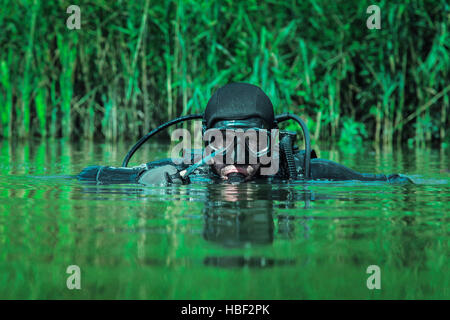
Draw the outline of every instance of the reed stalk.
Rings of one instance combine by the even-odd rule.
[[[82,29],[68,31],[63,18],[70,2],[65,0],[55,3],[36,0],[13,1],[3,0],[0,15],[0,134],[3,138],[15,135],[23,137],[33,136],[112,141],[136,139],[158,124],[183,114],[203,112],[209,97],[219,87],[230,82],[249,82],[260,86],[272,99],[276,113],[289,112],[298,114],[306,120],[315,139],[342,139],[349,141],[366,131],[368,139],[387,146],[408,141],[418,145],[448,144],[449,100],[450,40],[448,10],[445,0],[426,0],[397,3],[380,0],[382,30],[368,30],[365,24],[370,1],[346,2],[332,2],[324,0],[290,1],[220,1],[164,0],[157,2],[147,0],[111,2],[104,0],[78,2],[82,13]]]

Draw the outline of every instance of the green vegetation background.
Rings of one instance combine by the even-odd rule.
[[[162,122],[180,115],[202,112],[208,99],[217,88],[229,82],[245,81],[261,86],[272,99],[277,112],[293,112],[306,119],[314,139],[334,139],[353,144],[369,139],[386,144],[403,141],[418,145],[437,143],[448,145],[449,103],[450,36],[449,31],[450,10],[447,1],[382,1],[375,3],[381,7],[381,30],[368,30],[366,8],[374,1],[256,1],[208,0],[76,1],[0,0],[0,137],[20,136],[61,137],[75,139],[135,139]],[[66,26],[67,6],[75,4],[81,7],[81,30],[69,30]]]

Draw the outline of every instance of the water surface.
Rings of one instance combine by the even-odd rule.
[[[418,183],[414,185],[397,185],[355,182],[315,183],[219,185],[199,184],[166,188],[134,185],[100,185],[84,184],[69,178],[89,164],[104,164],[119,166],[129,146],[122,144],[70,143],[66,141],[51,140],[40,142],[32,141],[23,143],[0,141],[0,299],[255,299],[407,299],[426,298],[449,299],[449,211],[450,181],[448,154],[446,150],[414,149],[374,150],[370,146],[356,153],[336,150],[321,150],[320,156],[336,161],[362,172],[385,173],[401,172],[410,175]],[[167,143],[149,145],[133,159],[133,165],[167,156]],[[81,270],[81,290],[69,290],[66,285],[68,265],[78,265]],[[381,290],[368,290],[366,268],[377,264],[381,270]]]

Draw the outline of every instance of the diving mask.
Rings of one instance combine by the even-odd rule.
[[[270,130],[266,129],[264,123],[259,119],[248,119],[246,120],[236,120],[220,121],[215,124],[213,128],[207,129],[204,133],[203,139],[206,143],[207,148],[214,152],[223,149],[222,156],[226,158],[225,163],[250,164],[254,164],[258,163],[260,158],[270,153],[271,142],[275,140],[275,136]]]

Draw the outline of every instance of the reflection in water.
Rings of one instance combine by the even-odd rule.
[[[203,235],[205,240],[213,242],[229,248],[242,247],[253,245],[270,245],[274,240],[274,199],[285,202],[287,206],[292,208],[295,204],[294,199],[299,200],[299,195],[303,195],[309,199],[305,203],[309,203],[311,193],[303,192],[294,197],[293,190],[280,189],[272,190],[272,185],[268,184],[256,189],[253,184],[241,184],[237,185],[225,184],[220,186],[214,185],[208,185],[208,197],[203,210],[205,222]],[[279,259],[262,256],[255,257],[233,256],[208,256],[204,261],[204,265],[223,267],[255,267],[260,268],[295,264],[295,259]],[[295,225],[288,221],[292,219],[281,217],[277,218],[279,223],[278,232],[281,236],[286,235],[289,239],[295,232]]]
[[[270,244],[273,242],[274,223],[273,222],[273,205],[271,199],[263,199],[269,194],[267,189],[257,189],[245,184],[239,185],[233,185],[227,184],[219,188],[209,187],[208,198],[205,204],[203,211],[205,219],[204,236],[206,240],[220,244],[227,247],[241,247],[247,244],[259,245]]]
[[[322,194],[314,194],[304,184],[280,185],[247,183],[238,185],[228,184],[205,184],[201,189],[182,186],[175,186],[167,188],[129,187],[120,187],[83,183],[78,196],[82,198],[83,193],[96,194],[95,200],[107,200],[110,195],[155,196],[162,200],[180,201],[187,200],[202,201],[204,205],[202,212],[204,222],[203,229],[203,238],[207,241],[221,246],[225,248],[247,248],[253,246],[272,245],[276,233],[278,237],[285,239],[292,239],[296,236],[309,237],[310,228],[307,222],[313,218],[306,216],[295,216],[283,214],[276,214],[275,208],[296,209],[303,210],[311,208],[311,201],[318,199],[338,199],[345,200],[345,198]],[[204,265],[222,267],[269,267],[295,264],[296,259],[291,258],[285,259],[273,258],[263,255],[257,257],[231,256],[214,256],[208,255],[204,260]],[[123,228],[115,229],[116,232],[164,232],[164,229],[145,227],[147,228]],[[296,225],[301,227],[301,230],[296,230]]]
[[[296,233],[294,217],[287,215],[276,215],[274,208],[274,203],[279,202],[281,207],[293,209],[303,202],[303,209],[310,208],[310,202],[316,197],[302,185],[300,190],[287,186],[274,188],[272,184],[258,185],[250,183],[237,185],[227,184],[208,184],[201,190],[176,186],[165,188],[127,187],[118,187],[88,183],[82,183],[78,197],[83,198],[82,194],[96,194],[95,200],[107,200],[109,195],[157,195],[162,199],[181,200],[192,199],[205,202],[202,212],[204,220],[203,235],[205,240],[222,246],[226,248],[242,248],[252,246],[258,246],[271,245],[274,240],[274,220],[277,219],[278,226],[277,233],[281,238],[292,239]],[[264,256],[256,257],[232,256],[209,256],[204,259],[204,264],[209,266],[228,267],[268,267],[295,264],[295,259],[277,259]],[[141,228],[130,230],[126,228],[114,229],[120,232],[155,232],[156,228]],[[309,230],[306,224],[301,224],[304,228],[303,236],[307,239]],[[104,231],[101,227],[98,231]],[[320,198],[327,198],[325,195]]]

